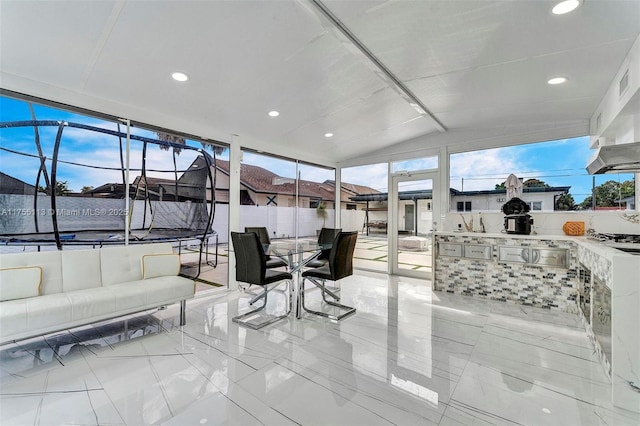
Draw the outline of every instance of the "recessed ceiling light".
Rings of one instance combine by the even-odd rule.
[[[280,113],[277,111],[273,110],[268,113],[268,115],[272,117],[276,117],[279,116]]]
[[[580,0],[566,0],[556,4],[552,9],[552,13],[558,15],[566,14],[576,9],[581,4]]]
[[[181,82],[185,82],[189,80],[189,78],[187,74],[180,72],[176,72],[172,73],[172,78],[177,81]]]
[[[334,134],[330,132],[327,133],[326,132],[324,136],[327,138],[330,138],[334,136]]]
[[[563,77],[556,77],[556,78],[549,79],[547,83],[551,85],[556,85],[564,83],[567,81],[567,78]]]

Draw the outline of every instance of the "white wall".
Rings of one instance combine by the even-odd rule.
[[[630,222],[622,217],[626,214],[633,214],[633,212],[565,212],[543,213],[529,212],[534,220],[534,231],[540,235],[564,235],[562,227],[566,221],[585,221],[585,229],[594,229],[598,232],[605,233],[640,234],[640,224]],[[504,231],[504,213],[480,213],[487,233],[494,233]],[[462,218],[463,216],[468,223],[472,217],[476,225],[478,213],[463,214],[457,213],[447,213],[443,231],[453,231],[458,229],[458,224],[462,224],[463,231],[464,225]]]
[[[472,201],[472,212],[481,211],[487,211],[500,212],[502,206],[507,200],[506,194],[480,194],[476,195],[452,195],[450,198],[450,210],[456,213],[457,207],[457,202]],[[554,211],[554,196],[563,192],[531,192],[523,193],[519,198],[526,202],[542,202],[542,211]]]

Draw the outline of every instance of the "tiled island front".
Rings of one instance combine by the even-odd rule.
[[[577,313],[578,261],[576,243],[569,238],[553,236],[532,236],[501,234],[456,233],[438,232],[434,234],[436,253],[434,260],[434,290],[468,295],[550,309],[558,309],[566,312]]]
[[[586,332],[599,356],[604,369],[611,380],[612,401],[615,406],[640,413],[640,314],[640,257],[623,253],[603,243],[576,237],[477,233],[435,232],[434,237],[434,290],[550,309],[557,309],[578,315],[582,319]]]

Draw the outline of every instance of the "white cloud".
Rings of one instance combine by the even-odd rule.
[[[526,169],[523,162],[517,156],[514,151],[504,148],[499,148],[481,151],[474,151],[451,155],[451,187],[460,190],[480,190],[493,189],[497,183],[499,184],[506,180],[507,176],[511,173],[517,174],[518,170],[522,170]]]
[[[386,163],[381,163],[370,165],[353,167],[342,169],[341,178],[342,182],[361,185],[370,187],[382,192],[387,192],[388,180],[388,167]]]

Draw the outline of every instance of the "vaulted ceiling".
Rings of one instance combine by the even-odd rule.
[[[640,1],[587,0],[575,12],[555,17],[550,11],[554,2],[543,0],[520,1],[446,0],[388,1],[304,0],[254,1],[0,1],[0,6],[0,84],[1,88],[220,141],[231,142],[235,134],[243,146],[321,163],[334,164],[381,150],[401,150],[406,141],[419,141],[423,146],[465,142],[465,135],[492,135],[508,137],[541,129],[552,139],[588,133],[588,122],[640,31]],[[191,79],[183,84],[170,79],[173,71],[184,71]],[[569,78],[564,85],[549,86],[547,80],[560,75]],[[281,112],[275,119],[267,115],[272,109]]]

